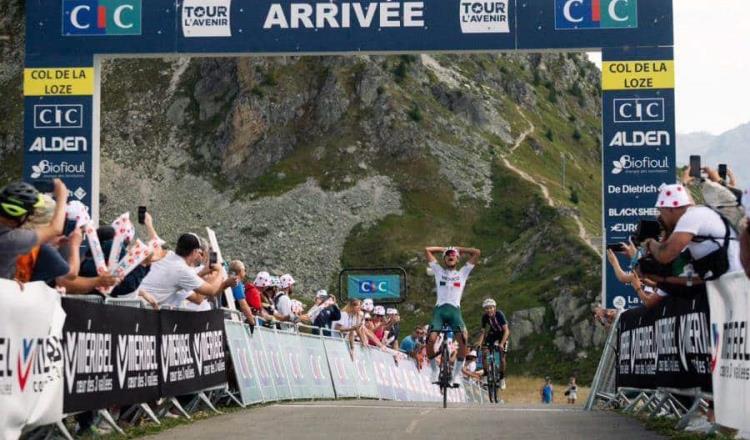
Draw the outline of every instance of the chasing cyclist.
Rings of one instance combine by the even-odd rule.
[[[482,306],[486,312],[482,316],[481,325],[482,329],[478,343],[482,348],[482,353],[483,365],[488,357],[490,348],[496,343],[499,347],[499,352],[501,353],[500,370],[500,388],[504,390],[506,386],[505,382],[506,356],[510,332],[508,324],[504,314],[500,311],[496,309],[496,300],[489,298],[484,300]]]
[[[427,353],[430,363],[432,374],[432,382],[437,382],[439,373],[436,357],[435,347],[439,332],[445,325],[452,329],[459,344],[459,349],[456,362],[453,369],[452,380],[454,387],[458,386],[465,360],[467,333],[460,309],[460,302],[469,274],[478,262],[480,255],[480,249],[457,247],[426,247],[425,252],[429,266],[434,274],[437,290],[437,301],[431,322]],[[469,260],[460,270],[456,269],[462,252],[469,255]],[[433,253],[442,253],[444,269],[437,261]],[[443,362],[449,361],[443,358]]]

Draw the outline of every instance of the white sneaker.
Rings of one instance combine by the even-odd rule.
[[[500,388],[501,390],[505,390],[506,388],[506,384],[505,379],[501,379],[500,382]]]

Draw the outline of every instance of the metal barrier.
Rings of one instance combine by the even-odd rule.
[[[616,347],[619,321],[621,313],[618,313],[615,319],[612,323],[603,350],[592,384],[590,393],[583,410],[591,410],[597,401],[602,401],[606,406],[614,399],[616,394],[616,377],[617,355]]]

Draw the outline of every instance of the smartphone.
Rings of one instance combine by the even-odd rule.
[[[725,164],[719,164],[718,169],[718,173],[719,175],[722,180],[726,180],[727,176],[727,165]]]
[[[217,264],[218,260],[217,253],[213,251],[212,250],[209,254],[209,265],[212,265]]]
[[[690,166],[691,170],[690,173],[690,177],[701,178],[701,156],[697,155],[690,155]]]
[[[618,252],[622,252],[624,251],[624,247],[622,243],[619,243],[615,244],[609,244],[607,245],[607,249],[617,253]]]
[[[33,185],[36,190],[42,193],[54,193],[54,182],[50,179],[41,179],[33,182]]]
[[[146,206],[139,206],[138,209],[138,223],[140,224],[144,224],[145,220],[145,215],[147,211],[147,210]]]

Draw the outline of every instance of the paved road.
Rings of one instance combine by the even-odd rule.
[[[296,404],[280,404],[240,411],[172,429],[156,436],[159,440],[222,439],[239,438],[257,440],[271,439],[275,440],[296,439],[303,440],[420,439],[432,440],[453,439],[461,440],[472,439],[607,439],[633,439],[646,440],[663,438],[646,430],[635,420],[614,414],[598,412],[584,412],[580,410],[537,406],[484,406],[454,405],[445,410],[435,404],[364,401],[339,401]]]

